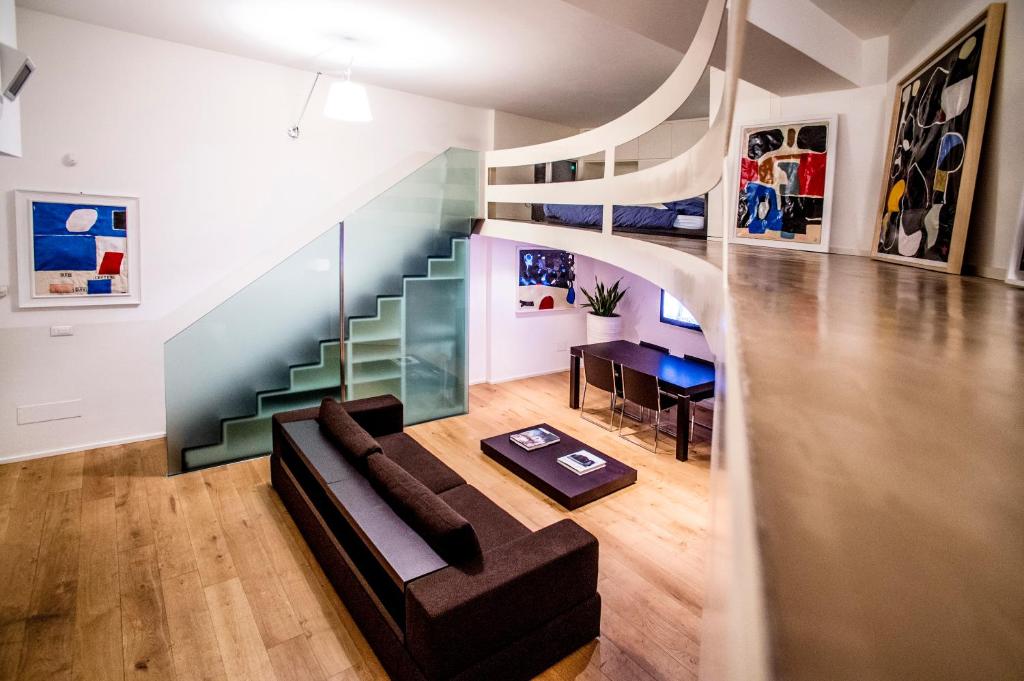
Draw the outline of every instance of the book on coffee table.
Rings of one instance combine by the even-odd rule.
[[[510,435],[509,439],[514,443],[526,450],[531,451],[551,445],[560,442],[560,438],[555,434],[544,428],[538,427]]]
[[[595,471],[605,467],[606,461],[585,450],[579,450],[579,451],[557,458],[558,463],[570,470],[578,475],[584,475]]]

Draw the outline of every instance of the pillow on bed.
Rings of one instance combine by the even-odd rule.
[[[686,199],[675,201],[665,202],[665,206],[670,209],[681,215],[701,216],[705,216],[705,202],[703,197],[697,197],[695,198]]]

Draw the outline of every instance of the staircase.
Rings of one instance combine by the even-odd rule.
[[[407,403],[406,420],[409,424],[462,412],[464,404],[458,392],[460,381],[449,360],[459,327],[443,323],[408,329],[406,309],[409,301],[428,309],[430,317],[451,316],[452,311],[436,306],[438,294],[444,299],[446,293],[462,297],[468,260],[468,238],[451,238],[451,251],[449,255],[428,257],[426,275],[407,275],[402,278],[402,294],[377,296],[377,313],[371,317],[349,317],[348,322],[346,380],[348,400],[390,394]],[[187,471],[270,453],[272,446],[271,416],[280,412],[317,406],[324,397],[340,396],[341,342],[337,339],[319,341],[319,362],[290,366],[288,387],[256,393],[256,413],[221,420],[221,434],[219,443],[183,449],[183,464]],[[430,399],[423,405],[421,400],[405,400],[410,391],[418,395],[430,394]],[[426,335],[430,342],[421,341]],[[409,338],[418,340],[407,344]]]
[[[472,221],[478,216],[480,158],[477,152],[452,148],[432,158],[211,309],[165,342],[164,363],[168,472],[174,474],[262,455],[272,451],[272,418],[275,413],[318,405],[324,397],[339,397],[345,384],[349,399],[392,394],[403,400],[406,424],[464,413],[467,409],[468,259]]]
[[[334,339],[319,341],[320,357],[319,362],[292,366],[289,371],[289,387],[257,393],[257,411],[252,415],[221,420],[221,440],[216,444],[183,449],[183,458],[185,470],[192,470],[269,453],[272,446],[271,417],[276,413],[315,406],[325,397],[338,397],[340,393],[340,340]]]
[[[465,331],[465,309],[456,302],[465,300],[465,282],[468,263],[468,238],[456,237],[450,240],[451,250],[449,255],[428,257],[426,275],[407,275],[402,278],[402,294],[377,296],[375,315],[348,318],[348,338],[346,342],[346,382],[348,399],[357,399],[391,393],[406,404],[405,421],[410,424],[460,413],[465,409],[464,374],[453,366],[459,353],[455,351]]]

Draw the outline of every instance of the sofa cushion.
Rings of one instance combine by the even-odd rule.
[[[524,525],[471,485],[464,484],[444,492],[440,496],[450,507],[468,520],[476,532],[483,553],[508,543],[518,538],[530,534],[530,530]]]
[[[480,545],[473,527],[469,522],[442,499],[395,462],[383,454],[373,454],[367,460],[367,477],[398,515],[415,530],[443,559],[454,564],[466,562],[480,556]]]
[[[354,465],[361,468],[364,464],[364,460],[370,455],[381,451],[381,445],[349,415],[342,404],[331,398],[324,398],[321,404],[319,414],[317,418],[322,432],[342,453]]]
[[[464,484],[465,480],[437,458],[410,436],[404,433],[396,433],[380,437],[378,441],[385,455],[418,480],[433,492],[439,493]]]

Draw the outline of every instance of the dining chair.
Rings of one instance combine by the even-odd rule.
[[[655,344],[647,341],[642,340],[638,343],[642,347],[655,350],[668,354],[670,353],[669,348]]]
[[[694,432],[696,406],[700,404],[710,411],[713,410],[714,398],[712,397],[697,401],[691,401],[689,417],[690,423],[690,440],[692,443]],[[714,362],[694,355],[684,354],[685,359],[706,365],[714,369]],[[701,425],[709,430],[711,428],[701,424]]]
[[[618,398],[622,395],[619,381],[616,376],[616,366],[612,361],[584,351],[583,357],[585,380],[582,398],[580,404],[581,417],[587,421],[603,427],[610,431],[615,429],[614,418]],[[609,421],[606,425],[602,420],[587,417],[586,406],[587,391],[589,386],[593,386],[610,394],[610,407]]]
[[[623,399],[634,403],[640,406],[645,410],[650,410],[655,414],[654,421],[654,446],[652,451],[657,452],[658,441],[661,428],[661,416],[664,411],[677,404],[677,398],[661,390],[659,382],[657,377],[623,366],[621,366]],[[620,413],[619,426],[619,434],[622,438],[632,442],[629,437],[622,434],[624,411]],[[646,447],[641,440],[635,443]],[[644,423],[641,417],[640,424]]]

